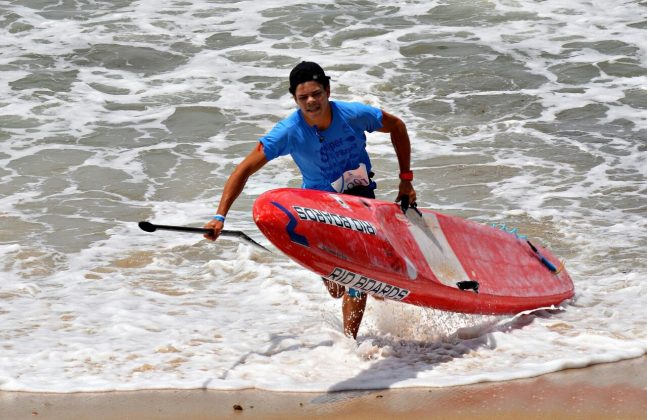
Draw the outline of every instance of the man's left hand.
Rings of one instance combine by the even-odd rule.
[[[401,180],[399,186],[399,192],[395,202],[400,202],[406,195],[409,199],[409,203],[412,204],[416,203],[417,196],[412,184],[411,181]]]

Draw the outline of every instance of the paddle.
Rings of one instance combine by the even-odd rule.
[[[555,274],[558,274],[561,270],[560,268],[558,272],[558,268],[553,264],[539,252],[539,251],[529,240],[526,241],[531,248],[539,259],[549,270],[550,271]]]
[[[183,232],[205,234],[213,233],[212,229],[178,226],[162,225],[158,225],[145,221],[140,221],[138,225],[141,229],[147,232],[154,232],[157,230],[166,230]],[[232,237],[240,239],[264,250],[270,252],[269,250],[258,243],[241,231],[224,230],[220,232],[220,236],[227,237]]]

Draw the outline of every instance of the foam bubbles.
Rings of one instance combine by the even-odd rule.
[[[527,377],[567,368],[640,356],[647,351],[644,280],[647,276],[645,202],[647,118],[644,113],[647,57],[641,6],[631,2],[615,6],[602,1],[563,1],[401,2],[396,5],[354,4],[326,1],[309,6],[276,1],[231,3],[154,1],[79,4],[11,4],[0,26],[0,255],[1,389],[58,392],[174,388],[239,389],[249,387],[289,391],[310,391],[421,386],[444,386]],[[143,233],[135,222],[202,226],[212,215],[227,176],[271,126],[295,108],[285,80],[290,68],[301,60],[319,61],[331,76],[334,99],[364,101],[402,117],[410,131],[420,205],[487,223],[505,223],[545,244],[565,260],[575,282],[576,296],[561,307],[502,317],[456,314],[370,299],[358,342],[341,334],[340,301],[330,299],[319,277],[290,261],[261,237],[250,216],[253,199],[266,189],[301,185],[297,168],[289,159],[278,159],[253,176],[227,217],[227,228],[244,231],[274,252],[269,254],[231,240],[205,241],[200,236],[173,232]],[[398,165],[388,135],[373,133],[367,136],[381,199],[394,199]]]

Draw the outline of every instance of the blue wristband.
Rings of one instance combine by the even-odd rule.
[[[223,223],[225,223],[225,216],[218,214],[214,216],[213,215],[213,219],[217,220]]]

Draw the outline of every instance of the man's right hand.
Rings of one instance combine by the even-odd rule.
[[[214,219],[213,219],[208,222],[208,223],[204,225],[204,228],[213,230],[213,233],[209,233],[204,235],[205,238],[212,241],[215,241],[219,236],[224,227],[224,223],[218,220]]]
[[[249,177],[263,167],[268,161],[264,154],[262,144],[258,143],[245,159],[236,167],[225,183],[218,208],[218,214],[225,215],[235,200],[242,191]],[[209,240],[214,241],[220,236],[224,226],[224,222],[216,219],[213,219],[205,224],[204,228],[213,230],[213,234],[205,234],[204,237]]]

